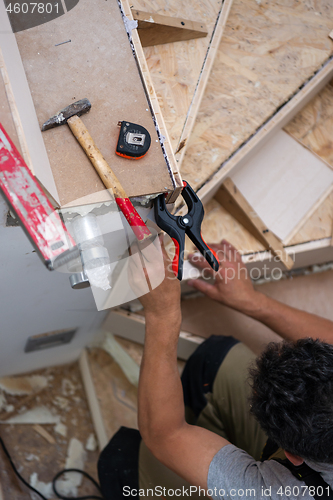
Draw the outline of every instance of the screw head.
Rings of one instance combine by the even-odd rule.
[[[185,217],[184,219],[183,217],[183,222],[184,224],[188,224],[189,223],[189,219]]]

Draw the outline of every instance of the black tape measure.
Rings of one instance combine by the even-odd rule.
[[[124,121],[117,123],[120,127],[120,132],[117,146],[116,150],[116,154],[125,158],[132,159],[139,159],[145,156],[149,149],[151,144],[151,138],[149,133],[143,126],[136,124]]]

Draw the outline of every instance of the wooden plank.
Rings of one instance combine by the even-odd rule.
[[[294,269],[306,268],[310,266],[325,264],[333,261],[333,248],[331,245],[331,238],[332,237],[292,246],[287,246],[285,249],[294,262]],[[269,252],[259,252],[259,253],[243,256],[243,260],[250,272],[253,268],[252,275],[254,279],[258,279],[261,277],[269,277],[273,271],[273,279],[281,279],[283,268],[281,262],[274,261]]]
[[[59,204],[59,197],[56,186],[54,181],[50,164],[40,130],[29,86],[24,69],[17,44],[15,35],[13,34],[5,8],[4,2],[0,2],[0,47],[2,51],[3,59],[11,86],[14,101],[15,101],[25,135],[28,150],[31,158],[32,168],[42,185],[46,186],[53,199]]]
[[[304,107],[284,129],[287,132],[333,167],[333,141],[331,132],[333,125],[333,82],[330,82]],[[263,251],[263,245],[229,214],[216,200],[212,199],[205,206],[205,217],[203,223],[202,230],[205,240],[216,243],[224,238],[231,242],[243,255]],[[333,196],[331,192],[323,201],[319,200],[318,205],[305,221],[303,219],[301,227],[296,227],[297,231],[286,240],[284,244],[297,245],[314,240],[320,240],[331,237],[333,222]],[[190,242],[186,242],[188,252],[193,250]]]
[[[222,4],[207,52],[201,71],[195,91],[190,105],[176,151],[176,159],[180,168],[185,155],[190,135],[191,135],[195,122],[203,97],[214,62],[222,37],[231,7],[233,0],[224,0]]]
[[[130,313],[122,310],[114,310],[110,312],[103,325],[103,329],[123,338],[139,343],[144,344],[145,330],[145,321],[144,317],[134,313]],[[195,350],[204,340],[200,337],[190,334],[191,333],[181,331],[179,338],[177,352],[177,357],[186,361]]]
[[[309,81],[284,105],[267,122],[262,125],[258,131],[225,162],[221,166],[198,191],[199,198],[205,203],[212,198],[225,178],[234,170],[235,171],[243,166],[277,131],[281,129],[322,89],[333,78],[333,58],[331,58]],[[183,171],[184,178],[188,177]]]
[[[172,175],[173,185],[171,191],[173,191],[172,196],[167,200],[171,203],[177,198],[183,187],[182,181],[172,149],[168,133],[161,110],[159,102],[156,95],[140,40],[137,29],[130,28],[130,22],[134,21],[130,5],[128,0],[120,0],[121,7],[121,11],[128,33],[136,59],[141,74],[143,78],[143,82],[146,94],[149,98],[155,122],[159,132],[159,138],[162,144],[162,148],[165,155],[171,177]],[[157,176],[156,172],[152,175]]]
[[[297,95],[302,98],[309,88],[304,84],[329,61],[333,51],[333,46],[327,35],[331,27],[333,12],[333,4],[328,0],[320,0],[317,4],[318,16],[309,11],[307,0],[300,0],[296,8],[288,2],[281,3],[269,2],[265,3],[246,0],[234,0],[223,37],[212,70],[181,169],[182,176],[197,190],[210,181],[217,171],[224,178],[226,169],[232,168],[232,162],[237,162],[241,155],[236,159],[233,155],[244,145],[243,154],[263,124],[266,130],[271,118],[276,118],[277,111]],[[281,128],[293,117],[291,113],[280,127]],[[329,75],[323,86],[329,81]]]
[[[130,197],[174,190],[174,183],[168,169],[151,114],[146,96],[123,22],[117,1],[103,2],[97,10],[94,3],[88,0],[80,0],[79,4],[71,11],[53,21],[16,34],[17,41],[36,109],[40,125],[62,108],[83,97],[89,98],[92,104],[92,111],[84,116],[83,120],[105,158],[115,172]],[[90,194],[106,191],[103,184],[84,153],[66,125],[43,133],[44,140],[62,205]],[[119,133],[118,122],[123,120],[141,124],[148,130],[152,138],[151,148],[145,157],[137,161],[130,161],[116,155],[115,151]],[[57,44],[70,39],[72,43]],[[90,37],[93,30],[96,36]]]
[[[331,245],[331,237],[291,246],[286,246],[285,250],[289,257],[294,263],[292,272],[303,268],[306,272],[310,266],[315,266],[333,263],[333,248]],[[267,279],[271,278],[274,280],[278,280],[282,278],[285,267],[283,263],[275,258],[270,251],[258,251],[255,253],[243,254],[242,259],[248,270],[252,279],[257,280],[262,278]],[[186,279],[197,279],[199,276],[196,269],[189,263],[187,263],[187,274]]]
[[[333,139],[332,135],[333,119],[333,79],[306,105],[302,108],[292,121],[285,126],[284,130],[290,135],[333,167]]]
[[[161,15],[154,13],[141,11],[131,8],[134,20],[138,21],[138,31],[141,41],[142,47],[182,41],[199,38],[206,37],[208,33],[207,29],[204,23],[197,22],[186,19]]]
[[[224,182],[215,197],[220,204],[225,208],[252,234],[264,245],[264,247],[270,250],[274,256],[278,257],[288,269],[292,268],[294,263],[289,257],[284,249],[281,241],[265,224],[231,179],[227,178]]]
[[[317,202],[326,198],[333,186],[333,169],[320,158],[295,140],[283,131],[279,131],[240,169],[231,175],[233,182],[268,228],[283,242],[304,222]]]
[[[90,370],[87,353],[85,349],[83,349],[80,356],[79,363],[80,370],[85,391],[94,427],[99,445],[100,452],[106,446],[109,440],[106,432],[102,415],[98,399],[97,398],[92,377]]]
[[[136,9],[151,12],[155,12],[162,15],[191,19],[198,22],[205,22],[208,32],[208,37],[175,43],[148,47],[143,49],[149,72],[163,115],[170,139],[172,150],[176,151],[190,105],[192,100],[211,39],[222,4],[222,0],[203,0],[192,2],[185,0],[143,0],[134,0],[130,5]]]
[[[205,216],[202,227],[202,233],[205,240],[210,243],[218,243],[225,239],[235,246],[242,255],[252,256],[256,258],[254,254],[264,251],[264,246],[239,222],[223,207],[215,200],[215,199],[211,199],[205,206]],[[298,246],[310,242],[315,247],[316,243],[320,247],[321,241],[330,239],[332,234],[333,218],[333,193],[331,193],[317,209],[288,244],[291,247]],[[186,252],[192,252],[196,250],[191,241],[186,241]],[[316,262],[312,260],[312,265]],[[286,248],[288,252],[288,246]]]

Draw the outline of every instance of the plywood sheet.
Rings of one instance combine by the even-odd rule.
[[[303,109],[285,128],[288,133],[314,152],[333,167],[333,80],[306,106]],[[330,194],[298,231],[296,235],[291,239],[290,244],[296,244],[308,241],[330,237],[332,233],[333,215],[333,194]]]
[[[83,119],[95,142],[123,185],[129,196],[144,195],[173,189],[173,184],[162,152],[146,98],[116,0],[96,4],[88,0],[80,0],[79,4],[65,15],[46,24],[15,34],[23,62],[40,125],[62,108],[86,96],[92,102],[92,110]],[[104,189],[103,185],[83,151],[75,140],[67,126],[42,133],[62,205]],[[148,154],[143,160],[131,161],[118,157],[115,152],[119,131],[117,124],[120,119],[142,124],[152,135],[152,145]],[[68,40],[72,42],[57,46],[55,45]]]
[[[333,3],[329,0],[292,0],[268,2],[249,0],[234,0],[219,51],[217,55],[185,157],[181,169],[182,176],[196,189],[203,185],[209,178],[240,146],[252,136],[261,124],[265,122],[283,103],[287,102],[305,81],[312,76],[333,53],[333,42],[328,36],[333,23]]]
[[[333,81],[331,81],[311,102],[300,111],[297,115],[285,128],[286,132],[299,141],[319,156],[333,167]]]
[[[332,137],[333,123],[333,82],[331,82],[307,105],[295,117],[285,128],[287,132],[314,152],[333,167],[333,141]],[[211,200],[205,207],[205,217],[202,230],[204,238],[210,242],[219,242],[224,238],[228,240],[242,253],[247,254],[261,251],[265,248],[215,200]],[[331,237],[333,220],[333,192],[326,198],[309,218],[297,231],[288,244],[295,245],[307,242]],[[188,250],[192,250],[191,242],[188,242]]]
[[[144,51],[154,85],[161,107],[164,119],[166,123],[174,151],[176,150],[197,83],[208,47],[213,29],[222,4],[221,0],[202,0],[198,3],[185,0],[141,0],[136,0],[131,3],[135,9],[143,10],[169,16],[179,17],[199,22],[205,22],[209,35],[205,38],[149,47],[145,47]]]
[[[333,170],[319,158],[283,131],[279,131],[244,167],[231,176],[237,187],[269,229],[284,241],[323,195],[328,192],[333,183]]]

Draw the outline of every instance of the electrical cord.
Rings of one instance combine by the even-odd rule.
[[[64,474],[70,472],[76,472],[81,474],[90,480],[101,493],[101,490],[99,485],[89,474],[82,470],[72,468],[74,469],[64,469],[58,473],[57,473],[52,482],[53,490],[57,497],[63,500],[69,500],[74,498],[74,497],[67,497],[61,496],[61,494],[57,491],[56,487],[56,483],[59,478],[60,477]],[[76,500],[104,500],[103,497],[97,496],[85,496],[83,497],[75,497],[75,499]]]
[[[104,500],[103,496],[95,496],[91,495],[80,497],[65,497],[60,494],[56,488],[56,483],[61,476],[65,473],[70,472],[76,472],[81,474],[90,480],[99,491],[101,494],[101,490],[99,484],[89,474],[82,470],[76,469],[65,469],[57,473],[52,482],[53,491],[59,499],[64,500]],[[7,448],[4,443],[3,439],[0,436],[0,443],[2,447],[4,452],[7,457],[14,472],[23,484],[36,494],[43,500],[48,500],[45,496],[33,487],[21,476],[12,460]]]

